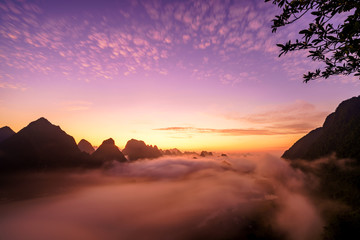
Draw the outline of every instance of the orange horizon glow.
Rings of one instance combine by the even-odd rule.
[[[178,134],[171,134],[163,133],[153,129],[147,130],[145,129],[140,132],[132,132],[120,133],[124,130],[114,126],[108,126],[105,128],[97,128],[97,130],[81,132],[85,129],[76,124],[70,125],[65,123],[59,123],[53,122],[49,119],[52,124],[60,126],[62,130],[74,137],[77,144],[82,139],[89,141],[95,147],[99,147],[104,139],[113,138],[116,145],[122,150],[130,139],[135,139],[144,141],[148,145],[155,145],[160,149],[164,150],[169,149],[176,148],[183,152],[186,151],[193,151],[197,152],[206,151],[231,153],[252,152],[268,152],[273,151],[278,152],[282,152],[289,148],[294,142],[306,134],[308,132],[294,134],[262,135],[232,136],[223,135],[216,133],[192,133],[188,135],[182,133]],[[22,120],[7,125],[17,132],[29,124]],[[120,130],[114,131],[111,129],[118,129]]]
[[[164,1],[162,5],[157,5],[156,1],[95,1],[84,5],[82,1],[29,1],[0,2],[0,14],[2,21],[0,36],[0,58],[2,62],[0,72],[0,126],[8,126],[18,131],[40,117],[44,117],[54,124],[59,126],[76,140],[85,139],[98,147],[104,139],[113,138],[121,149],[129,139],[134,138],[163,149],[178,148],[183,151],[222,151],[231,152],[246,151],[285,150],[301,137],[313,129],[321,126],[326,117],[342,101],[359,94],[358,80],[349,76],[346,81],[339,75],[326,81],[315,81],[304,85],[301,80],[303,72],[314,67],[314,62],[298,54],[290,54],[278,59],[279,50],[275,45],[288,40],[288,36],[281,33],[273,34],[270,27],[272,17],[276,15],[276,10],[262,1]],[[287,32],[297,32],[290,28]]]

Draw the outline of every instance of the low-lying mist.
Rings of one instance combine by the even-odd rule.
[[[145,160],[128,163],[116,163],[110,168],[100,171],[37,173],[18,176],[16,184],[12,183],[3,192],[0,204],[0,239],[19,239],[36,240],[59,239],[103,239],[107,240],[148,239],[287,239],[295,240],[310,239],[319,239],[322,233],[324,222],[305,183],[305,175],[299,170],[294,170],[285,160],[269,155],[213,157],[195,159],[191,156],[187,157],[164,157],[152,160]],[[10,194],[17,197],[19,193],[22,197],[11,199]]]

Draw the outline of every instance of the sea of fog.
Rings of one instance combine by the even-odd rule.
[[[13,240],[80,240],[109,240],[216,239],[289,239],[293,240],[316,239],[320,237],[324,224],[314,200],[309,196],[302,171],[292,169],[287,162],[275,156],[262,154],[222,157],[195,158],[191,156],[171,157],[167,156],[151,160],[141,160],[130,163],[116,163],[105,170],[44,172],[20,174],[5,178],[0,191],[0,239]]]

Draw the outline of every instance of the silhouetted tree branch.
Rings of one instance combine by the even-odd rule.
[[[302,50],[306,49],[309,53],[308,57],[315,61],[319,61],[325,63],[324,68],[310,71],[303,76],[305,82],[319,78],[327,78],[332,75],[336,75],[341,74],[346,75],[353,74],[360,77],[360,0],[294,0],[290,1],[286,0],[265,0],[265,2],[271,2],[282,9],[282,13],[276,16],[272,21],[272,32],[276,32],[279,27],[285,26],[293,23],[309,12],[314,16],[314,20],[308,24],[309,28],[300,30],[301,39],[296,39],[294,43],[290,40],[284,44],[277,44],[281,49],[279,57],[291,51]],[[336,27],[330,21],[334,16],[345,12],[349,13],[345,20]]]

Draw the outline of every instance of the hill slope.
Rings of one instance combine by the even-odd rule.
[[[95,150],[94,148],[91,144],[91,143],[84,139],[81,139],[78,144],[78,149],[79,147],[80,151],[85,152],[89,154],[91,154],[96,151]]]
[[[144,141],[134,140],[136,139],[132,139],[127,142],[127,143],[124,149],[123,148],[123,153],[128,156],[129,160],[134,160],[146,158],[152,159],[153,158],[157,158],[161,156],[163,156],[162,155],[161,151],[157,148],[157,146],[146,145]]]
[[[0,129],[0,143],[7,139],[8,138],[15,134],[15,133],[10,127],[6,126],[1,128]]]
[[[337,108],[336,111],[327,116],[323,126],[312,131],[297,141],[291,148],[284,152],[282,157],[286,159],[299,159],[312,160],[335,153],[337,158],[351,158],[360,160],[360,96],[343,101]]]
[[[104,162],[108,161],[112,161],[115,160],[119,162],[126,162],[127,160],[123,154],[118,148],[115,144],[114,140],[111,137],[110,139],[104,140],[102,144],[99,147],[91,156],[93,159]]]
[[[53,125],[46,118],[40,118],[5,140],[0,145],[0,170],[14,169],[18,170],[23,169],[43,169],[52,168],[73,167],[77,167],[85,165],[91,165],[94,163],[90,163],[88,154],[81,153],[73,137],[69,135],[58,126]]]

